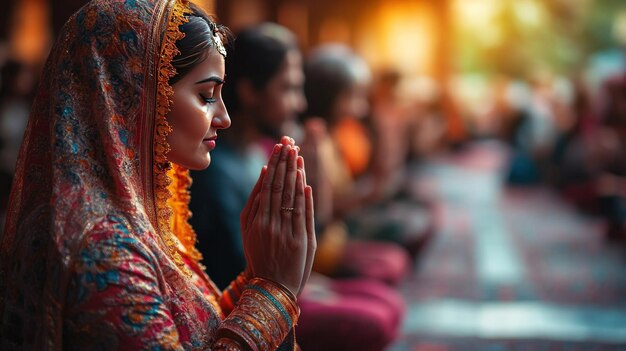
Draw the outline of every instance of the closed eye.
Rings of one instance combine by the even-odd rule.
[[[216,102],[218,100],[212,97],[207,97],[202,94],[199,94],[200,97],[203,102],[208,104],[212,104]]]

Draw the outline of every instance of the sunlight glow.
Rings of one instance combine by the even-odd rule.
[[[523,23],[529,26],[537,26],[541,25],[543,16],[542,8],[538,5],[536,1],[532,0],[524,0],[520,1],[516,1],[514,4],[515,12],[519,20]]]
[[[368,25],[362,26],[358,40],[358,49],[373,66],[394,66],[407,73],[431,73],[434,65],[433,59],[434,45],[434,23],[432,11],[428,6],[417,4],[399,3],[385,4],[373,18],[365,21]]]
[[[616,16],[613,28],[613,35],[618,43],[625,45],[626,43],[626,11],[623,11],[616,15]]]
[[[453,5],[453,8],[455,12],[455,16],[461,25],[473,28],[481,28],[483,29],[492,26],[495,18],[499,12],[502,4],[497,0],[456,0]]]
[[[497,21],[497,17],[502,9],[502,3],[494,0],[458,0],[453,3],[453,14],[456,22],[460,30],[464,32],[473,32],[472,36],[486,47],[498,45],[503,39],[503,29]]]

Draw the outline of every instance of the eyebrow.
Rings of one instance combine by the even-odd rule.
[[[201,84],[209,82],[214,82],[218,84],[218,85],[223,84],[224,84],[225,81],[222,79],[216,76],[212,76],[212,77],[207,78],[196,82],[195,84]]]

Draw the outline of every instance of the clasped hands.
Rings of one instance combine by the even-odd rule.
[[[267,165],[263,168],[257,181],[240,216],[243,244],[247,265],[245,273],[248,277],[261,277],[281,284],[287,288],[296,296],[300,295],[309,277],[316,248],[312,189],[306,182],[304,160],[299,154],[299,148],[291,138],[283,137],[280,144],[275,145]]]

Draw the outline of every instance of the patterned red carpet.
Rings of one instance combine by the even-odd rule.
[[[403,333],[390,351],[443,351],[568,350],[626,350],[626,251],[623,247],[609,244],[602,237],[602,225],[598,220],[586,217],[577,212],[549,189],[540,187],[510,188],[503,184],[501,174],[506,165],[506,153],[497,144],[477,144],[454,156],[443,157],[420,168],[419,176],[433,186],[440,202],[442,226],[418,262],[413,277],[402,287],[408,307]]]

